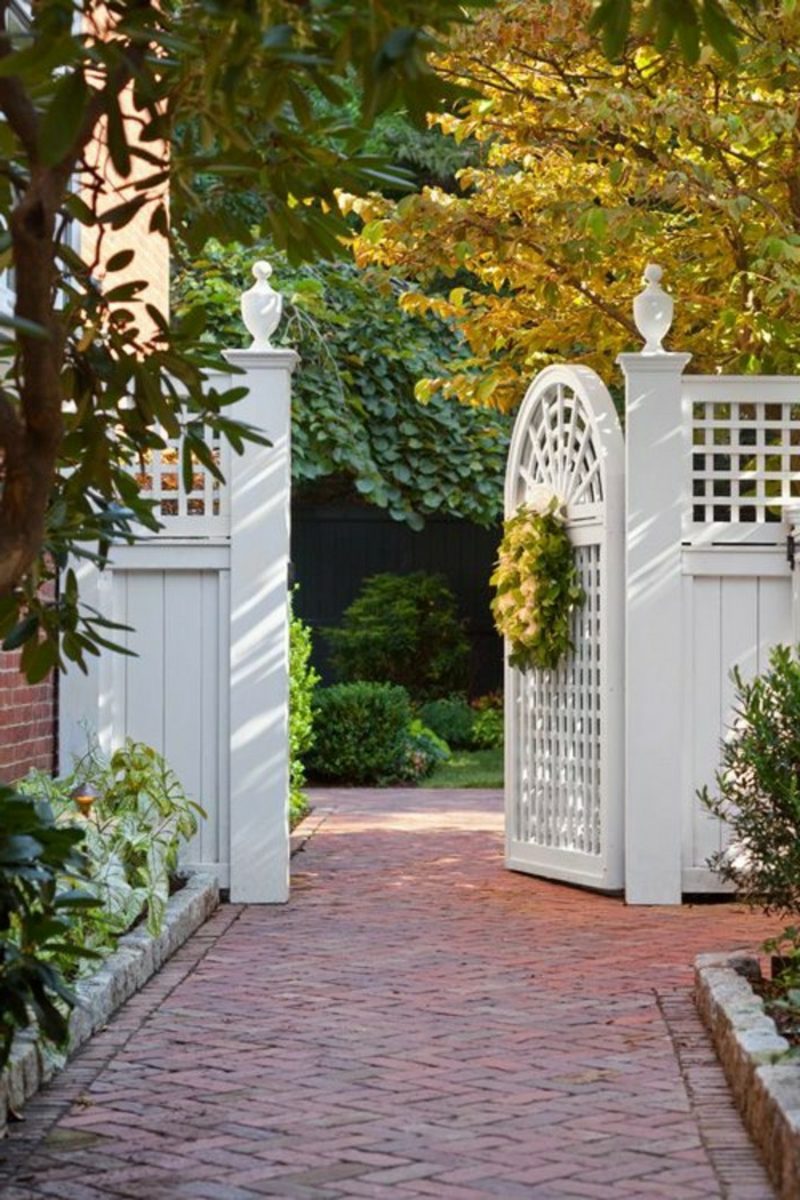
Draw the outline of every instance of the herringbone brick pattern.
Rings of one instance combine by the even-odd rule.
[[[5,1200],[193,1197],[211,1200],[381,1198],[604,1200],[765,1200],[773,1194],[733,1108],[692,1005],[690,964],[697,951],[758,945],[766,924],[732,905],[657,910],[627,909],[621,902],[508,873],[502,868],[500,800],[494,793],[320,792],[316,802],[337,808],[295,861],[294,897],[286,908],[224,908],[36,1101],[1,1151]]]

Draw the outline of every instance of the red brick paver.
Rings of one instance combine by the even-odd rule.
[[[338,807],[296,859],[293,897],[287,908],[224,908],[27,1109],[27,1119],[0,1148],[4,1200],[192,1197],[225,1200],[385,1197],[455,1200],[542,1198],[549,1200],[765,1200],[773,1194],[735,1112],[691,1002],[691,961],[697,951],[758,945],[768,926],[732,905],[648,910],[504,871],[501,864],[500,803],[495,792],[318,793],[317,802]]]

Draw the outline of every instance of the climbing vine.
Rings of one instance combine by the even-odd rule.
[[[572,648],[570,632],[571,615],[574,609],[583,605],[586,596],[581,586],[572,546],[557,505],[555,498],[542,511],[523,505],[504,524],[504,534],[499,548],[497,565],[490,581],[496,592],[491,607],[497,631],[510,642],[509,664],[523,670],[534,668],[554,669]]]

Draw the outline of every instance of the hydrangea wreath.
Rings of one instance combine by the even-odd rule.
[[[534,668],[555,669],[565,654],[573,648],[570,634],[571,616],[574,609],[583,605],[585,597],[575,562],[573,548],[566,530],[557,497],[552,497],[544,507],[521,506],[514,515],[504,522],[504,534],[499,548],[497,565],[490,582],[496,593],[491,606],[497,630],[510,644],[509,664],[523,670]]]

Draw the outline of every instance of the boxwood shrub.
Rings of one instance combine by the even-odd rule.
[[[418,702],[467,690],[469,663],[469,645],[457,609],[456,599],[444,576],[420,571],[406,575],[386,573],[367,578],[359,595],[344,613],[340,628],[325,631],[332,650],[332,661],[339,677],[344,681],[363,680],[392,683],[405,687],[413,699]]]
[[[453,749],[469,748],[472,744],[473,727],[476,715],[464,697],[452,696],[427,702],[420,707],[419,712],[420,719]]]
[[[412,718],[411,704],[406,689],[396,685],[368,682],[341,683],[318,690],[314,698],[313,724],[315,741],[307,761],[309,773],[319,780],[367,785],[398,781],[406,777],[408,738],[407,734]]]

